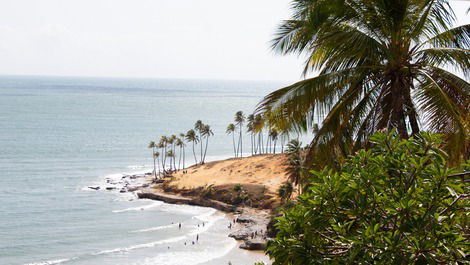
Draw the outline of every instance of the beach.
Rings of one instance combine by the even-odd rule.
[[[194,165],[167,175],[155,183],[154,177],[149,173],[139,177],[146,177],[146,183],[136,186],[126,186],[120,192],[135,192],[140,199],[150,199],[173,204],[194,205],[213,208],[229,214],[227,235],[239,241],[239,248],[251,250],[265,250],[268,238],[268,225],[272,218],[272,210],[279,200],[276,193],[277,188],[289,178],[289,168],[288,159],[285,154],[267,154],[241,158],[233,158],[210,162],[200,165]],[[240,204],[234,187],[238,185],[247,192],[247,199]],[[132,179],[132,175],[124,178]],[[226,196],[231,192],[232,196]],[[209,189],[211,194],[207,195]]]
[[[212,125],[215,135],[210,140],[207,155],[208,161],[230,158],[232,151],[225,133],[226,123],[232,119],[233,113],[241,108],[250,110],[264,93],[275,86],[269,83],[217,81],[203,81],[79,78],[29,77],[1,77],[0,82],[0,107],[2,111],[0,134],[1,155],[0,184],[6,189],[0,195],[0,264],[16,265],[29,264],[113,264],[155,264],[155,258],[160,258],[160,264],[182,264],[177,261],[193,257],[188,264],[204,263],[225,259],[226,255],[243,258],[243,264],[252,264],[260,259],[254,253],[239,249],[235,240],[227,236],[227,221],[216,213],[208,219],[221,218],[199,237],[206,242],[193,248],[183,246],[188,234],[198,230],[196,217],[214,210],[203,207],[169,204],[147,200],[140,200],[131,192],[121,193],[119,189],[105,190],[111,184],[106,181],[119,181],[125,175],[137,175],[152,171],[153,161],[147,145],[149,140],[176,131],[185,132],[194,125],[194,115]],[[188,223],[182,231],[168,226],[173,222]],[[194,162],[188,147],[186,153],[186,167]],[[146,232],[133,232],[156,227],[164,227]],[[165,255],[171,254],[174,260],[165,261]],[[134,185],[144,184],[139,177]],[[90,187],[101,186],[100,190],[94,190]],[[249,151],[249,141],[244,149]]]

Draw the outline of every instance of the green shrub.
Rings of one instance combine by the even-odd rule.
[[[465,238],[465,231],[469,231],[468,190],[461,179],[446,177],[458,171],[446,167],[446,155],[437,147],[441,144],[439,136],[423,133],[417,137],[402,141],[395,133],[376,133],[371,139],[372,145],[368,150],[362,150],[350,157],[337,173],[327,169],[311,172],[311,184],[306,193],[301,196],[297,205],[286,211],[276,224],[278,231],[276,238],[269,242],[267,253],[275,260],[274,264],[292,265],[321,264],[459,264],[468,262],[465,257],[468,253],[469,245]]]

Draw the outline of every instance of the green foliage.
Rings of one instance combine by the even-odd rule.
[[[321,160],[321,166],[345,158],[349,154],[366,146],[368,137],[381,128],[397,128],[403,138],[417,134],[422,128],[446,135],[446,149],[452,160],[458,162],[467,158],[470,145],[470,83],[470,24],[454,27],[455,17],[448,0],[299,0],[291,0],[292,13],[291,18],[282,22],[273,41],[273,49],[282,54],[298,54],[306,57],[304,74],[315,73],[315,75],[270,93],[260,102],[257,112],[262,114],[268,123],[288,131],[300,128],[306,132],[315,130],[314,124],[322,120],[321,127],[317,130],[311,146],[316,161]]]
[[[213,195],[215,191],[214,188],[214,184],[210,184],[210,185],[207,186],[207,185],[204,187],[201,193],[201,197],[205,198],[209,198]]]
[[[282,204],[289,200],[291,198],[293,191],[293,187],[291,183],[287,182],[279,186],[278,191],[278,195],[281,199],[281,202]]]
[[[242,192],[243,190],[243,186],[239,183],[237,184],[235,184],[233,190],[238,193]]]
[[[455,264],[469,263],[464,257],[469,254],[469,245],[465,238],[465,231],[469,230],[468,194],[469,190],[461,179],[446,177],[458,171],[446,167],[446,154],[437,147],[441,144],[440,136],[422,133],[408,140],[401,140],[394,130],[390,133],[377,133],[371,137],[372,146],[367,150],[360,150],[354,156],[350,156],[337,172],[327,169],[311,172],[311,184],[307,192],[300,197],[297,205],[285,212],[276,225],[278,232],[276,238],[269,243],[268,254],[275,259],[274,264],[296,265],[317,264]]]

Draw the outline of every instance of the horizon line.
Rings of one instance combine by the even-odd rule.
[[[204,81],[227,81],[250,82],[284,82],[288,83],[301,81],[303,79],[299,78],[297,81],[291,80],[266,79],[244,79],[222,78],[197,78],[191,77],[193,78],[173,77],[146,77],[142,76],[138,77],[134,76],[102,76],[80,75],[54,75],[44,74],[46,75],[38,74],[6,74],[0,73],[0,77],[21,77],[44,78],[80,78],[103,79],[125,79],[148,80],[169,80]]]

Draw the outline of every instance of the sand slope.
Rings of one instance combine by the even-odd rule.
[[[280,185],[287,180],[288,176],[287,170],[289,165],[287,155],[283,154],[268,154],[264,155],[257,155],[245,158],[234,158],[225,160],[209,162],[202,165],[193,166],[186,169],[187,173],[183,174],[181,170],[172,175],[176,178],[171,183],[179,188],[195,188],[213,184],[213,185],[234,184],[261,184],[267,186],[268,192],[275,193]]]

